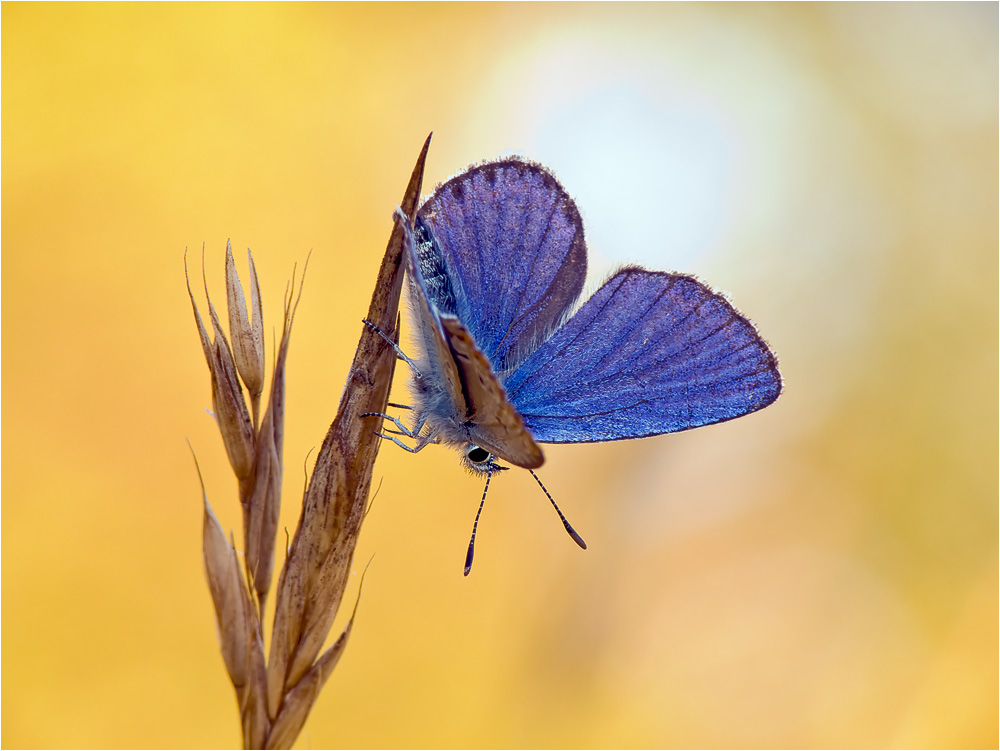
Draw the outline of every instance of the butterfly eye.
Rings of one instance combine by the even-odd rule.
[[[467,449],[467,457],[473,464],[481,464],[487,461],[490,455],[488,451],[480,447],[472,445]]]

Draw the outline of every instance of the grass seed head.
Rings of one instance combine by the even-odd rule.
[[[354,622],[354,615],[336,643],[321,654],[349,580],[353,558],[370,489],[373,465],[379,448],[378,425],[362,414],[385,412],[396,359],[392,348],[379,336],[364,326],[336,417],[324,439],[305,493],[300,519],[279,576],[269,658],[265,665],[261,617],[272,577],[281,488],[285,390],[285,363],[297,299],[292,288],[286,298],[283,328],[264,416],[257,427],[264,369],[263,326],[257,276],[250,257],[251,314],[247,314],[246,301],[227,242],[226,279],[232,351],[210,299],[208,305],[212,336],[207,332],[187,283],[201,343],[210,370],[215,414],[231,466],[239,482],[244,527],[245,565],[241,566],[233,542],[227,538],[204,496],[203,544],[206,572],[215,610],[223,659],[237,694],[245,748],[290,748],[305,722],[319,692],[342,655]],[[366,318],[392,336],[398,327],[398,308],[403,276],[401,226],[393,227]],[[408,217],[415,214],[430,137],[426,139],[401,204]],[[239,380],[250,393],[252,422]]]

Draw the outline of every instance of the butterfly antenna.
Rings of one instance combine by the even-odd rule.
[[[587,549],[586,543],[579,535],[570,524],[552,497],[534,471],[529,468],[529,471],[556,511],[567,532],[574,541],[583,549]],[[471,558],[471,547],[470,549],[470,560]]]
[[[485,501],[490,481],[495,470],[491,466],[488,470],[486,483],[479,508],[475,518],[465,564],[464,575],[468,576],[471,570],[474,553],[474,546],[478,524]]]

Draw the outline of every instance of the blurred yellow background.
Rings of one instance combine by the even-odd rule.
[[[863,5],[4,4],[2,8],[2,526],[3,746],[10,747],[238,746],[237,706],[220,656],[201,556],[201,498],[187,439],[204,469],[209,498],[226,528],[240,528],[234,483],[212,417],[209,383],[183,281],[185,247],[197,274],[204,243],[210,292],[223,308],[223,251],[231,237],[244,280],[248,245],[261,275],[267,331],[277,328],[285,282],[313,251],[289,356],[283,526],[294,532],[305,473],[335,411],[397,205],[424,137],[434,130],[424,191],[473,162],[517,152],[551,167],[578,202],[589,238],[592,288],[616,265],[629,261],[696,274],[724,291],[757,323],[780,357],[787,391],[772,408],[731,423],[643,441],[549,448],[541,477],[591,549],[575,547],[527,473],[508,471],[491,486],[470,578],[460,571],[482,481],[465,475],[452,452],[434,446],[416,457],[385,445],[374,470],[378,493],[354,563],[359,573],[372,556],[353,638],[298,741],[300,747],[996,746],[998,742],[997,388],[998,380],[998,20],[996,3]],[[399,368],[393,398],[406,402],[405,368]]]

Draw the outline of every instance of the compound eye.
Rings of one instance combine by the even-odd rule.
[[[472,445],[467,449],[467,457],[473,464],[481,464],[487,461],[490,455],[488,451],[480,447]]]

